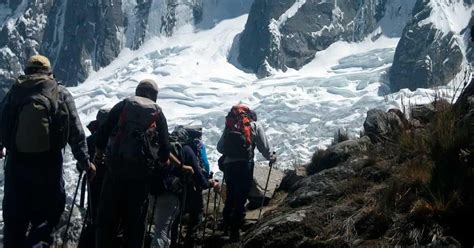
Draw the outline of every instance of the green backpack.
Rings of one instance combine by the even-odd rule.
[[[5,145],[8,149],[23,153],[36,153],[62,149],[66,146],[69,135],[69,111],[64,101],[60,98],[59,89],[59,84],[49,76],[41,75],[32,75],[20,77],[15,85],[11,88],[8,105],[4,111],[3,120],[7,122],[7,127],[2,126],[2,137],[7,137]],[[13,130],[13,132],[9,132],[6,130]]]

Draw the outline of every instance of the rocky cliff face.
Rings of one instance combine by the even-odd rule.
[[[84,80],[91,69],[96,69],[108,65],[118,54],[122,47],[120,33],[123,28],[124,18],[123,18],[121,1],[115,0],[100,3],[94,0],[78,1],[57,1],[53,0],[31,1],[9,1],[9,5],[3,5],[2,11],[5,11],[1,32],[0,45],[0,66],[6,73],[2,74],[2,78],[14,77],[21,73],[25,60],[30,56],[37,53],[42,53],[50,58],[57,78],[61,80],[68,86],[76,85]]]
[[[396,51],[390,77],[393,92],[403,88],[408,88],[412,90],[436,86],[445,85],[456,77],[465,67],[467,60],[472,60],[472,56],[466,56],[467,51],[467,47],[472,45],[468,38],[469,34],[466,29],[471,18],[473,9],[471,1],[438,1],[418,0],[413,11],[413,18],[407,25],[404,30]]]
[[[0,0],[0,82],[3,93],[8,85],[6,79],[17,76],[22,73],[24,61],[30,56],[37,53],[41,53],[49,57],[52,63],[56,77],[68,86],[74,86],[84,81],[92,70],[97,70],[110,64],[117,56],[123,48],[137,49],[150,37],[158,35],[172,35],[178,28],[191,23],[197,29],[205,29],[213,27],[220,20],[237,16],[248,12],[252,0],[235,1],[231,0],[111,0],[104,1],[94,0],[75,1],[71,0],[39,0],[35,1],[21,0]]]
[[[352,1],[348,0],[338,1],[316,1],[294,0],[276,1],[256,0],[252,6],[246,27],[240,38],[240,48],[239,61],[243,66],[251,69],[261,76],[267,76],[273,68],[285,71],[289,68],[299,69],[314,58],[316,52],[323,50],[333,43],[340,40],[353,42],[360,41],[378,29],[375,33],[390,36],[399,35],[400,31],[407,19],[406,14],[410,12],[414,1],[374,0]],[[384,17],[391,20],[398,19],[391,24],[381,22]]]

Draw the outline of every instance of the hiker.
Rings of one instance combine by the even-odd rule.
[[[158,92],[158,86],[152,79],[141,80],[136,89],[135,96],[125,99],[114,106],[110,111],[104,124],[100,126],[96,141],[96,152],[94,161],[98,164],[102,164],[105,157],[105,149],[107,148],[106,161],[107,169],[102,188],[96,222],[96,247],[116,247],[114,241],[117,236],[117,230],[120,223],[123,233],[123,242],[126,247],[142,247],[144,239],[148,204],[148,197],[152,172],[157,167],[179,166],[184,171],[192,173],[192,169],[180,163],[174,159],[170,160],[170,147],[167,121],[161,109],[156,103]]]
[[[53,243],[52,231],[58,223],[64,210],[66,197],[62,173],[63,169],[63,150],[68,143],[75,158],[78,162],[77,169],[86,171],[92,179],[95,172],[95,166],[90,162],[87,150],[85,134],[76,109],[73,97],[67,89],[56,81],[53,75],[49,59],[41,55],[34,55],[28,59],[24,71],[25,75],[18,77],[3,101],[0,120],[0,158],[5,157],[4,146],[8,154],[5,170],[3,209],[4,228],[3,233],[4,248],[31,247],[50,247]]]
[[[276,162],[276,156],[271,154],[269,144],[262,125],[257,120],[256,113],[250,110],[248,106],[241,104],[232,107],[226,118],[225,129],[218,143],[217,148],[218,152],[224,155],[223,162],[223,167],[225,182],[227,186],[227,195],[223,212],[225,226],[230,227],[230,241],[235,242],[240,240],[240,227],[244,224],[245,214],[245,206],[251,187],[253,179],[254,159],[254,151],[255,146],[265,158],[272,162]]]
[[[202,131],[195,131],[195,128],[187,129],[179,125],[170,136],[172,147],[172,153],[179,158],[182,163],[192,167],[194,172],[193,177],[188,177],[178,170],[174,169],[157,173],[159,179],[155,180],[160,184],[156,184],[155,191],[156,198],[155,219],[155,235],[152,242],[152,247],[176,247],[179,233],[178,232],[179,225],[181,220],[178,216],[183,216],[186,212],[190,212],[190,222],[188,226],[188,231],[186,239],[187,243],[191,242],[195,236],[197,226],[202,220],[203,203],[202,202],[202,190],[210,187],[219,188],[218,183],[208,179],[205,174],[203,169],[200,164],[200,159],[199,154],[201,149],[199,140],[202,135]]]
[[[106,170],[106,166],[103,162],[100,164],[95,164],[96,168],[96,175],[93,181],[88,184],[89,189],[88,194],[90,194],[89,199],[87,213],[87,218],[85,219],[83,224],[84,226],[79,240],[78,247],[90,248],[95,247],[95,221],[97,214],[98,206],[102,185],[105,175]],[[100,126],[104,124],[107,119],[108,114],[111,109],[100,109],[96,115],[96,119],[87,125],[87,127],[92,134],[86,138],[89,153],[89,157],[90,157],[92,161],[95,156],[95,150],[97,134]],[[86,194],[83,191],[82,194]]]

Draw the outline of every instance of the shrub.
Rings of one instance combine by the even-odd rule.
[[[332,145],[333,145],[346,141],[350,139],[348,133],[345,129],[338,129],[334,134],[334,139],[333,137]]]

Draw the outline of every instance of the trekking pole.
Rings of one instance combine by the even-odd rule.
[[[267,178],[265,187],[262,200],[261,205],[259,212],[258,219],[260,219],[263,207],[264,207],[266,191],[267,191],[269,181],[273,166],[273,162],[271,160],[269,163],[270,168]],[[275,152],[272,153],[275,155]]]
[[[91,228],[94,229],[94,224],[95,226],[94,219],[95,213],[92,211],[94,211],[94,207],[92,199],[92,193],[91,180],[89,180],[88,174],[85,174],[83,178],[83,184],[85,181],[86,185],[87,199],[87,203],[86,214],[85,214],[79,238],[79,242],[78,245],[80,245],[82,240],[83,240],[83,235],[90,235],[89,233],[90,231],[88,233],[84,234],[85,229],[86,231],[86,227],[90,230]],[[81,246],[77,246],[80,247],[84,247],[83,245]]]
[[[202,237],[203,241],[205,239],[205,235],[207,222],[207,217],[209,210],[210,199],[211,191],[212,187],[209,187],[208,192],[206,207],[203,223],[203,233]],[[213,174],[212,171],[209,177],[211,179],[213,178]]]
[[[217,220],[218,216],[217,217],[218,213],[218,206],[217,204],[218,192],[215,191],[214,194],[214,221],[212,231],[212,236],[216,235],[215,234]]]
[[[179,219],[178,237],[177,244],[179,245],[181,241],[181,237],[183,225],[182,221],[185,209],[186,204],[187,192],[187,185],[188,179],[187,175],[185,175],[184,180],[184,189],[181,204],[182,204],[180,208]]]
[[[222,195],[220,195],[217,206],[218,211],[220,208],[220,207],[222,200]],[[224,173],[222,184],[221,186],[224,186],[222,185],[225,184],[226,181],[225,174]],[[221,187],[220,191],[221,190],[222,190],[223,187]]]
[[[81,171],[79,175],[78,183],[77,184],[73,198],[73,200],[70,211],[66,227],[65,231],[63,235],[63,242],[62,247],[66,247],[65,246],[67,242],[67,234],[70,224],[74,207],[79,188],[81,185],[81,180],[83,175],[83,171]]]
[[[152,208],[151,218],[151,222],[150,220],[148,230],[147,232],[149,237],[151,234],[152,227],[154,220],[155,210],[157,203],[157,196],[154,196],[154,200]]]
[[[80,197],[80,201],[79,206],[80,208],[84,208],[85,204],[85,199],[86,189],[88,185],[87,184],[87,180],[84,180],[87,178],[87,174],[83,176],[82,183]]]

